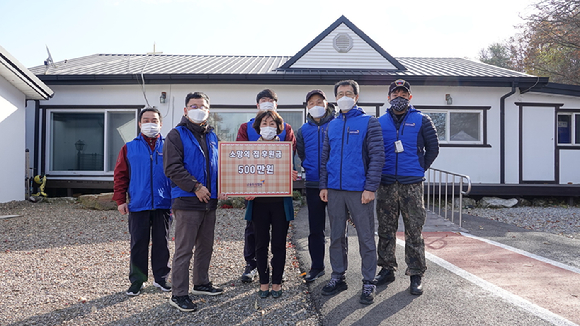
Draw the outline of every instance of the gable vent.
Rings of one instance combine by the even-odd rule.
[[[349,34],[343,33],[338,33],[333,40],[333,46],[336,51],[340,53],[345,53],[349,52],[352,49],[353,45],[353,41]]]

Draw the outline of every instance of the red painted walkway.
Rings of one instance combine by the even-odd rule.
[[[482,279],[567,319],[580,325],[580,274],[541,261],[483,241],[451,232],[424,232],[426,251]],[[404,240],[404,235],[401,231],[397,233],[399,239]]]

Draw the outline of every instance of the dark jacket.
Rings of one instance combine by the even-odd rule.
[[[328,104],[325,115],[317,123],[308,113],[307,120],[296,133],[297,153],[302,163],[301,164],[305,171],[306,176],[305,181],[305,187],[310,188],[319,188],[320,169],[322,149],[325,137],[326,131],[328,127],[328,123],[335,118],[335,109],[332,104]]]
[[[194,195],[194,189],[199,182],[206,180],[199,180],[187,170],[184,160],[186,156],[184,153],[184,147],[181,137],[180,132],[174,128],[167,135],[163,149],[164,163],[164,171],[171,181],[171,187],[178,187],[183,191],[193,194],[192,196],[182,196],[173,198],[172,208],[183,210],[213,210],[217,208],[217,199],[213,195],[207,204],[202,202]],[[197,167],[197,169],[204,169],[205,175],[211,175],[206,171],[211,171],[213,163],[209,160],[212,145],[209,145],[208,137],[217,139],[212,128],[206,125],[202,126],[192,123],[184,116],[181,121],[177,126],[183,126],[192,133],[200,146],[201,150],[198,155],[204,155],[205,159],[205,167]],[[217,180],[210,178],[212,182],[203,184],[212,194],[217,192]],[[215,146],[217,150],[217,144]]]
[[[429,116],[423,114],[410,105],[407,112],[400,118],[395,115],[390,109],[382,116],[378,119],[381,125],[384,142],[385,162],[382,172],[381,183],[386,184],[392,184],[396,182],[403,184],[410,184],[420,182],[424,180],[424,173],[431,165],[438,155],[439,149],[438,136],[435,128]],[[398,140],[402,141],[404,151],[396,154],[394,142]]]
[[[382,168],[384,164],[384,149],[380,125],[376,118],[366,114],[362,108],[355,106],[345,114],[341,112],[338,117],[329,123],[328,130],[325,137],[321,159],[320,180],[320,189],[331,189],[351,191],[361,191],[365,190],[374,192],[379,188]]]

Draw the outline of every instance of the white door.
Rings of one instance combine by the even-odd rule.
[[[522,114],[522,137],[521,141],[522,151],[522,181],[555,182],[555,118],[554,107],[523,107]]]

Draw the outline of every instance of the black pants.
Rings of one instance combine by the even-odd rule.
[[[146,282],[148,279],[148,267],[149,245],[150,239],[152,244],[151,255],[151,261],[152,271],[156,282],[166,279],[170,272],[169,261],[170,254],[168,246],[169,230],[171,223],[170,211],[161,209],[159,210],[151,210],[129,213],[128,224],[131,237],[130,270],[129,278],[132,283],[136,281]]]
[[[283,275],[286,257],[286,240],[289,223],[286,219],[283,200],[280,198],[257,198],[254,203],[252,214],[252,224],[254,228],[256,245],[256,250],[255,252],[260,282],[260,284],[270,284],[270,270],[268,267],[268,250],[269,244],[272,254],[272,259],[270,263],[272,270],[272,284],[281,284]]]
[[[247,221],[244,234],[244,257],[246,264],[251,266],[252,268],[256,268],[255,245],[256,247],[254,229],[251,221]]]
[[[311,259],[311,269],[319,271],[324,270],[325,240],[325,234],[326,208],[327,204],[320,199],[319,194],[320,190],[317,188],[306,188],[307,203],[308,209],[309,232],[308,241],[308,247]]]

